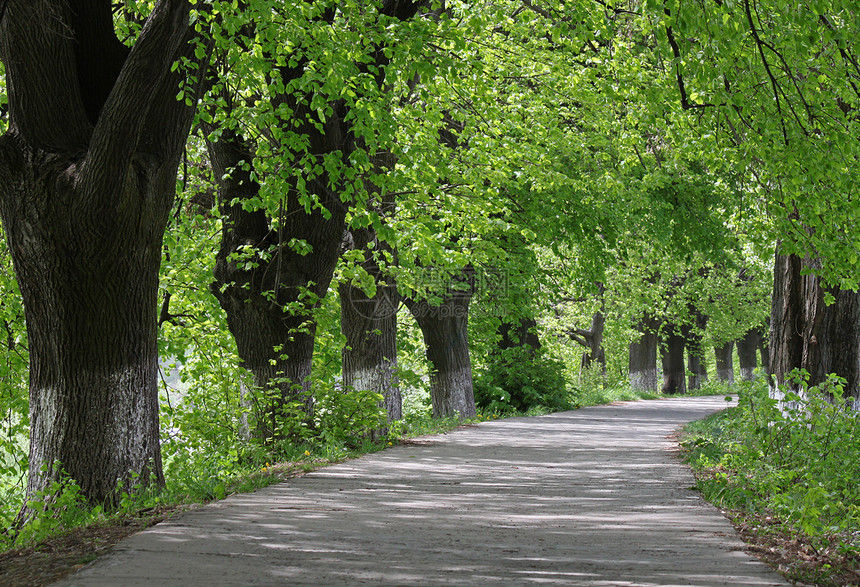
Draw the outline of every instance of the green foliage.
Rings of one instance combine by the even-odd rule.
[[[23,305],[3,230],[0,227],[0,419],[0,479],[21,477],[27,469],[27,456],[26,445],[23,439],[29,427],[28,379],[29,355]]]
[[[698,390],[688,390],[688,395],[705,396],[720,395],[729,396],[737,392],[736,384],[711,378],[710,380],[703,382]],[[763,378],[765,375],[758,372],[757,377]]]
[[[491,411],[504,412],[525,412],[532,408],[540,406],[553,410],[563,410],[571,407],[567,381],[564,375],[564,365],[558,360],[542,352],[519,346],[498,351],[489,357],[487,368],[474,378],[474,392],[476,404],[480,407]]]
[[[308,417],[306,399],[302,394],[279,408],[274,439],[252,439],[271,452],[271,458],[283,457],[293,451],[292,445],[321,447],[332,455],[338,451],[342,452],[359,448],[375,432],[387,426],[387,414],[382,404],[382,395],[364,390],[344,389],[333,381],[315,381],[312,393],[314,407],[312,417]],[[273,390],[269,401],[279,396],[279,391]],[[261,391],[252,392],[252,398],[258,397]]]
[[[444,418],[433,418],[428,405],[427,409],[416,411],[410,411],[404,414],[404,419],[393,423],[389,429],[389,445],[398,440],[421,436],[446,433],[462,425],[463,421],[456,416],[451,416]]]
[[[82,525],[99,518],[102,512],[100,507],[91,508],[82,494],[79,486],[74,480],[62,476],[59,480],[54,481],[45,489],[37,493],[29,499],[26,505],[32,512],[32,516],[15,535],[15,543],[19,545],[39,541],[65,530]]]
[[[315,413],[317,419],[320,438],[326,443],[342,444],[352,449],[357,448],[375,431],[387,427],[387,414],[382,404],[383,398],[380,394],[362,390],[342,389],[331,386],[316,391],[315,397],[317,401]]]
[[[165,467],[166,487],[157,501],[168,503],[196,503],[222,499],[232,492],[231,487],[237,480],[255,476],[260,470],[265,455],[246,454],[241,462],[236,451],[228,450],[222,453],[210,454],[174,454]]]
[[[294,468],[287,466],[271,468],[267,462],[264,467],[254,463],[225,467],[223,459],[191,454],[188,458],[173,458],[167,470],[167,485],[163,488],[135,483],[129,488],[117,487],[118,500],[116,507],[109,509],[88,502],[75,481],[64,475],[28,500],[26,504],[30,511],[26,522],[19,528],[14,527],[15,519],[3,519],[5,532],[0,533],[0,547],[21,547],[36,544],[73,529],[98,523],[119,524],[128,518],[138,519],[142,516],[181,504],[198,503],[224,499],[227,495],[242,491],[252,491],[279,481],[293,473]],[[311,457],[309,452],[303,452],[298,458],[317,461],[317,467],[324,463],[323,459]],[[9,511],[16,512],[21,503],[17,502]]]
[[[106,519],[109,515],[101,505],[90,503],[82,493],[79,484],[64,472],[60,463],[52,465],[60,470],[60,474],[47,487],[28,498],[25,505],[19,501],[11,511],[3,514],[16,513],[16,517],[3,520],[4,531],[0,536],[0,544],[6,547],[18,547],[39,542],[77,527],[94,523]],[[140,498],[134,497],[141,486],[124,489],[118,486],[117,491],[121,494],[118,511],[120,516],[133,511]],[[51,465],[44,464],[41,471],[46,472]],[[18,515],[18,509],[23,505],[26,509]]]
[[[784,252],[820,258],[821,266],[815,270],[830,284],[853,289],[858,285],[858,238],[852,227],[858,216],[858,201],[845,195],[856,191],[858,146],[857,142],[860,68],[856,57],[860,52],[860,27],[856,3],[843,0],[823,0],[810,5],[780,0],[729,2],[712,6],[674,1],[662,3],[646,2],[642,14],[659,26],[658,48],[676,94],[665,103],[695,115],[697,120],[678,136],[712,168],[729,170],[729,174],[742,179],[750,206],[767,211],[770,227],[780,235]]]
[[[835,376],[818,386],[807,386],[801,373],[795,379],[802,384],[802,393],[786,393],[784,401],[771,399],[764,382],[750,383],[741,388],[740,406],[688,431],[684,445],[691,450],[690,461],[699,472],[699,486],[709,499],[727,507],[773,516],[786,526],[801,534],[816,548],[837,544],[841,552],[860,556],[860,484],[860,413],[851,409],[851,402],[842,397],[843,380]]]
[[[29,401],[28,397],[29,353],[23,306],[7,245],[5,235],[0,227],[0,527],[7,528],[11,526],[24,498],[24,486],[28,470]]]

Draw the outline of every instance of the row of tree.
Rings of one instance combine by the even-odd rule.
[[[534,326],[546,308],[596,289],[605,300],[588,328],[568,332],[593,348],[585,362],[599,361],[601,321],[616,321],[631,332],[631,376],[649,386],[656,323],[667,340],[663,371],[668,392],[684,387],[683,347],[691,348],[689,371],[698,375],[703,332],[721,349],[760,326],[763,276],[753,260],[780,238],[770,322],[770,368],[780,383],[793,368],[806,368],[817,382],[829,371],[843,374],[856,394],[860,360],[854,200],[858,79],[854,7],[833,2],[810,8],[784,3],[719,2],[708,8],[679,3],[514,1],[477,4],[412,1],[286,3],[274,0],[212,1],[7,0],[0,11],[0,55],[4,68],[7,131],[0,140],[0,212],[25,316],[29,375],[29,493],[40,491],[64,469],[93,501],[110,501],[117,488],[162,479],[158,395],[158,355],[181,358],[190,375],[234,395],[234,405],[251,405],[253,436],[261,443],[284,440],[284,422],[313,418],[315,380],[331,359],[329,348],[341,348],[342,387],[379,391],[391,420],[399,417],[396,308],[403,302],[420,325],[430,363],[430,393],[435,415],[475,415],[467,322],[472,301],[490,309],[483,319],[494,349],[536,348]],[[219,362],[199,334],[209,328],[210,337],[234,349],[250,379],[217,379]],[[339,315],[342,345],[325,346]],[[7,320],[10,354],[21,346]],[[16,302],[3,302],[4,313],[18,316]]]

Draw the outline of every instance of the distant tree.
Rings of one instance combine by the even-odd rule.
[[[645,391],[658,391],[657,354],[659,340],[657,330],[660,325],[646,314],[636,329],[634,340],[630,342],[628,350],[629,356],[628,369],[630,384],[633,389]]]
[[[694,323],[685,329],[685,347],[687,355],[688,389],[693,390],[700,389],[703,384],[708,381],[708,374],[704,351],[703,340],[709,318],[696,308],[692,307],[691,312]]]
[[[602,374],[606,376],[606,358],[603,346],[603,340],[605,328],[605,305],[603,297],[605,286],[600,282],[597,287],[600,300],[599,308],[592,316],[591,323],[588,329],[572,328],[568,330],[568,336],[577,343],[586,348],[586,352],[582,355],[581,364],[581,369],[585,370],[591,368],[595,364],[599,365]]]
[[[733,351],[734,347],[734,342],[730,341],[714,348],[715,352],[716,372],[718,380],[730,383],[734,383]]]
[[[760,347],[761,335],[757,330],[750,330],[740,339],[735,343],[738,353],[740,376],[741,380],[752,381],[755,377],[755,370],[758,366],[758,352]]]
[[[661,359],[663,378],[661,390],[664,394],[684,394],[687,390],[686,378],[685,353],[686,340],[682,327],[666,320],[661,326]]]

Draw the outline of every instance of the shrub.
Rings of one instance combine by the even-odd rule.
[[[524,412],[539,406],[554,410],[569,409],[571,404],[564,372],[564,363],[541,352],[522,347],[515,347],[494,353],[490,359],[488,367],[474,378],[474,391],[476,403],[479,407],[491,411],[506,412],[515,411]]]
[[[719,425],[693,442],[695,465],[705,471],[700,486],[708,498],[726,506],[771,515],[806,535],[812,543],[821,547],[838,541],[843,549],[860,555],[860,459],[860,413],[852,410],[842,396],[844,381],[834,375],[819,386],[808,386],[806,374],[800,373],[794,377],[800,386],[801,393],[786,392],[784,401],[773,400],[764,381],[745,384],[741,391],[739,407],[719,420]]]

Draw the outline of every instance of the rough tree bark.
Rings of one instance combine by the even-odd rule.
[[[459,287],[450,289],[438,305],[431,305],[428,301],[405,298],[404,301],[421,329],[425,343],[427,357],[431,365],[430,384],[433,417],[457,416],[461,419],[473,418],[477,413],[474,397],[470,355],[468,341],[468,307],[474,291],[472,282],[473,270],[467,268],[459,280]]]
[[[641,334],[638,340],[630,343],[629,348],[629,379],[633,389],[644,391],[658,391],[657,360],[658,337],[656,333],[654,320],[646,316],[639,328]]]
[[[846,379],[844,394],[860,400],[860,292],[830,290],[835,299],[832,305],[824,307],[821,311],[822,315],[816,331],[812,336],[818,339],[818,345],[811,345],[808,362],[811,381],[819,383],[825,380],[828,374],[835,373]],[[823,298],[824,290],[819,283],[816,284],[817,294]],[[822,299],[818,302],[819,306],[823,303]]]
[[[352,248],[367,251],[367,260],[361,265],[376,281],[376,294],[369,298],[362,289],[349,283],[339,284],[341,311],[341,330],[346,340],[342,355],[343,383],[345,387],[360,390],[369,390],[382,395],[389,422],[402,419],[402,399],[396,376],[397,362],[397,313],[400,297],[392,277],[383,275],[378,264],[372,257],[373,251],[387,251],[387,245],[377,239],[373,230],[368,228],[350,230]]]
[[[663,325],[662,348],[662,356],[663,382],[661,390],[664,394],[686,394],[686,374],[684,358],[685,338],[674,324],[667,323]]]
[[[739,340],[736,343],[739,361],[739,371],[740,379],[746,381],[753,381],[755,378],[755,370],[758,366],[757,352],[760,347],[760,335],[758,331],[750,330]]]
[[[194,112],[175,98],[182,74],[170,71],[173,62],[189,51],[188,1],[159,0],[131,51],[115,38],[110,0],[80,0],[68,3],[44,0],[8,0],[0,26],[0,56],[6,67],[10,128],[0,141],[0,209],[25,306],[30,355],[30,463],[27,490],[31,495],[58,477],[55,463],[79,483],[84,495],[94,502],[112,502],[118,485],[128,490],[133,481],[162,483],[157,397],[157,286],[162,238],[174,197],[176,172]]]
[[[814,270],[816,261],[802,259],[798,256],[777,254],[774,267],[774,285],[770,332],[770,367],[777,385],[791,387],[785,376],[795,368],[805,369],[810,375],[810,384],[815,385],[823,382],[828,374],[835,373],[847,379],[845,394],[860,398],[860,292],[828,290],[836,301],[828,307],[825,303],[825,295],[828,291],[814,274],[801,275],[805,264]],[[774,397],[781,397],[779,389],[771,388]]]
[[[716,363],[717,380],[734,383],[733,351],[734,343],[735,342],[731,341],[714,348]]]

